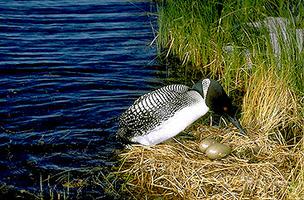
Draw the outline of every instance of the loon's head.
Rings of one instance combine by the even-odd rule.
[[[195,84],[192,88],[194,90],[200,93],[205,100],[206,105],[210,108],[209,109],[215,113],[220,115],[226,118],[239,129],[241,134],[246,135],[245,131],[240,124],[238,118],[237,120],[236,113],[237,109],[232,104],[232,102],[222,87],[217,81],[210,79],[203,79]]]

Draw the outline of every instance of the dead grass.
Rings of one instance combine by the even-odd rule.
[[[151,147],[146,147],[135,145],[129,150],[121,154],[122,162],[120,169],[116,172],[117,176],[123,175],[128,178],[126,185],[126,190],[131,194],[133,199],[154,199],[158,197],[162,199],[286,199],[290,181],[296,178],[301,164],[297,159],[303,155],[303,151],[297,150],[296,152],[296,147],[291,148],[279,142],[271,140],[264,134],[258,133],[253,130],[248,130],[249,137],[238,136],[236,130],[226,129],[219,129],[206,126],[199,126],[194,133],[197,138],[193,141],[181,141],[175,139],[162,144]],[[226,144],[230,145],[233,149],[232,154],[225,159],[212,161],[208,159],[205,155],[198,150],[198,145],[201,140],[207,137],[212,137]],[[300,189],[299,187],[295,187],[293,190]]]
[[[176,139],[151,147],[144,147],[136,144],[130,149],[121,154],[122,163],[116,175],[122,177],[126,180],[125,191],[129,192],[132,199],[153,199],[157,198],[166,199],[285,199],[304,199],[304,159],[303,120],[299,100],[287,83],[286,78],[281,80],[274,70],[268,69],[268,71],[255,72],[249,79],[243,101],[242,123],[247,130],[249,137],[239,136],[237,130],[228,128],[222,129],[201,125],[193,132],[196,140],[180,140]],[[198,150],[198,143],[206,137],[212,137],[222,143],[228,144],[233,150],[232,154],[225,159],[212,161]]]
[[[293,131],[294,134],[298,133],[302,134],[300,130],[303,123],[303,119],[301,119],[300,110],[300,104],[296,96],[287,81],[286,77],[280,78],[271,68],[267,71],[259,71],[252,75],[249,81],[243,101],[243,114],[242,121],[247,127],[251,127],[256,130],[260,130],[263,134],[275,131]],[[299,129],[296,131],[292,130]]]
[[[296,164],[295,170],[297,170],[297,175],[290,185],[290,191],[288,196],[290,200],[295,199],[303,199],[304,197],[304,151],[302,151],[299,154],[297,165]]]

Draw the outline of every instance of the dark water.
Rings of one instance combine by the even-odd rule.
[[[153,39],[151,24],[155,23],[155,19],[147,14],[155,9],[154,4],[148,1],[108,0],[30,0],[24,1],[0,0],[0,143],[0,183],[13,186],[17,190],[24,189],[33,192],[39,191],[41,180],[65,171],[74,171],[101,166],[110,166],[114,163],[111,158],[113,149],[116,145],[113,136],[117,128],[117,117],[126,108],[140,95],[162,85],[162,81],[155,66],[155,48],[148,45]],[[55,180],[51,183],[43,181],[43,188],[56,188],[60,191],[59,185],[60,180]]]

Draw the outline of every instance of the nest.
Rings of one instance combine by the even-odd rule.
[[[290,148],[279,140],[269,139],[269,135],[249,131],[249,137],[239,136],[236,131],[231,131],[231,129],[219,129],[211,127],[199,126],[194,133],[195,140],[188,140],[174,139],[162,144],[150,147],[135,145],[120,155],[122,159],[122,163],[117,174],[125,176],[126,185],[126,189],[130,194],[133,199],[233,199],[286,199],[290,179],[294,178],[298,158],[303,156],[299,152],[291,150]],[[198,150],[199,141],[207,137],[212,137],[222,143],[229,145],[233,149],[232,154],[225,158],[220,160],[209,160],[206,155]]]

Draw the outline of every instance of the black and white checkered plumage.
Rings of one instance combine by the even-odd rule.
[[[210,79],[204,79],[193,86],[193,88],[189,88],[188,86],[176,84],[163,87],[159,89],[146,94],[140,97],[121,115],[119,123],[119,129],[116,136],[121,140],[127,142],[136,142],[145,145],[154,145],[173,137],[183,130],[189,125],[208,112],[209,109],[206,100],[211,101],[215,98],[207,98],[209,93],[213,95],[213,90],[209,90],[210,86],[214,86],[217,91],[214,93],[220,93],[225,99],[230,106],[228,97],[222,88],[217,82]]]

